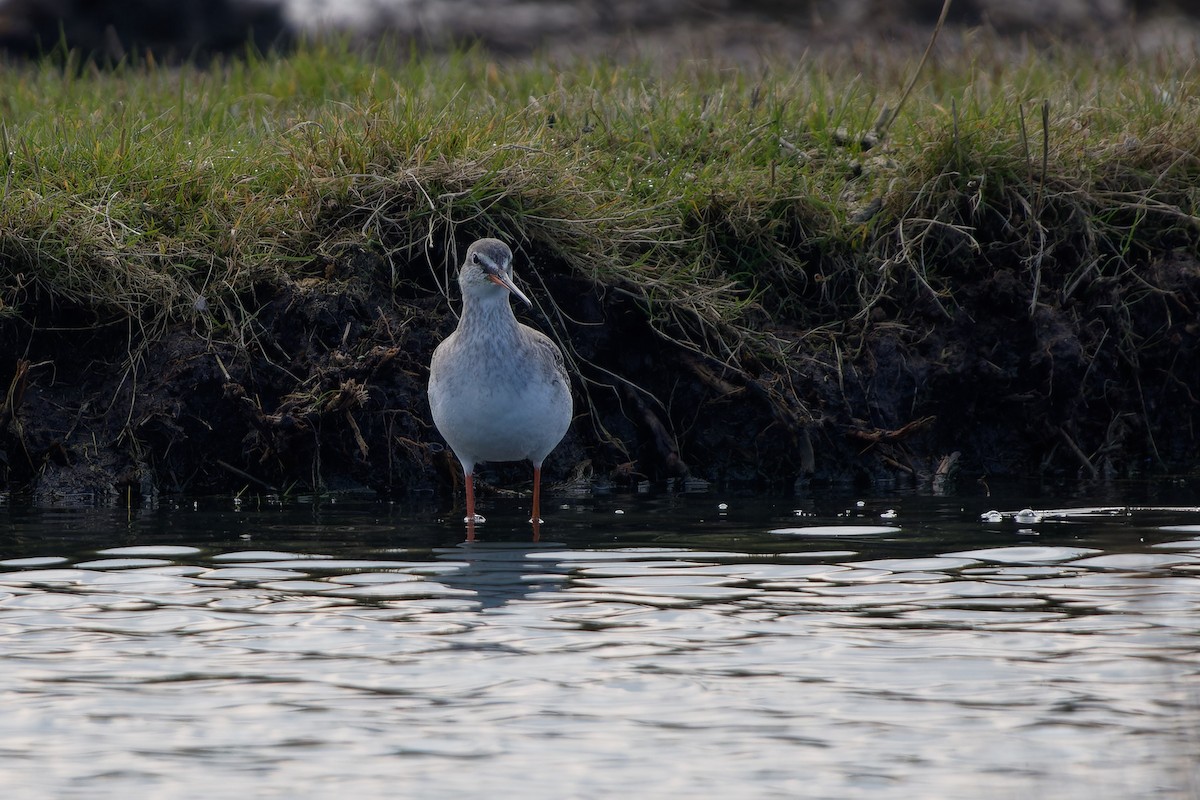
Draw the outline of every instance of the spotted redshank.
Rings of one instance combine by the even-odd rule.
[[[530,460],[533,466],[532,521],[535,538],[539,532],[541,465],[566,433],[574,410],[563,356],[557,345],[544,334],[517,321],[509,301],[510,292],[532,308],[529,298],[513,283],[512,253],[506,243],[487,237],[471,244],[457,276],[464,303],[458,326],[434,351],[430,367],[428,394],[434,423],[461,463],[465,477],[467,538],[473,541],[476,517],[473,478],[474,467],[481,462]]]

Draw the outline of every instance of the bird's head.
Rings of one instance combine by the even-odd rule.
[[[475,241],[468,249],[458,279],[463,295],[482,299],[503,297],[507,293],[511,293],[524,302],[527,306],[532,307],[531,301],[513,282],[512,252],[505,243],[497,239],[487,238]]]

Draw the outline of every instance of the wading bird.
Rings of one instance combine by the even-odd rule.
[[[428,395],[434,423],[460,462],[465,476],[467,540],[474,540],[474,523],[484,521],[475,514],[473,471],[477,463],[528,459],[533,464],[533,493],[531,521],[535,537],[539,534],[541,467],[544,459],[565,436],[574,409],[562,352],[549,337],[517,321],[509,301],[510,293],[532,308],[531,300],[513,284],[512,252],[506,243],[487,237],[471,244],[457,276],[464,304],[457,328],[435,349],[430,366]]]

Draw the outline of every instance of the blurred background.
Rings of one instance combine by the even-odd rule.
[[[925,39],[938,17],[943,0],[0,0],[0,48],[18,57],[35,57],[63,43],[99,59],[118,60],[132,53],[153,53],[156,60],[207,59],[217,54],[244,53],[248,41],[261,51],[289,48],[299,36],[343,32],[367,39],[385,35],[433,50],[476,42],[499,55],[519,57],[533,53],[657,57],[673,54],[716,55],[739,62],[884,41],[902,44]],[[950,30],[980,28],[1039,47],[1080,41],[1137,50],[1194,52],[1200,39],[1200,0],[954,0],[949,19]]]

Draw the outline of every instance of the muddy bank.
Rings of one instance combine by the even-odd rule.
[[[1042,284],[1037,301],[1017,268],[960,276],[953,307],[947,307],[911,276],[897,275],[890,296],[863,321],[832,334],[773,321],[788,358],[748,356],[735,366],[702,355],[652,328],[632,296],[567,273],[553,255],[518,244],[518,280],[537,274],[531,288],[555,319],[534,314],[527,321],[558,337],[574,360],[578,417],[545,468],[551,483],[583,478],[618,485],[682,476],[775,490],[816,482],[927,484],[933,480],[1042,475],[1100,478],[1194,468],[1200,452],[1197,430],[1200,390],[1200,261],[1184,250],[1149,255],[1140,274],[1121,279],[1082,277],[1069,287]],[[428,358],[456,321],[427,264],[411,268],[413,279],[392,290],[389,264],[380,254],[359,248],[313,265],[307,277],[261,284],[241,299],[252,321],[234,337],[201,315],[130,351],[129,331],[43,297],[35,312],[0,323],[7,361],[0,379],[8,388],[0,413],[5,487],[43,502],[149,502],[161,494],[366,488],[386,495],[453,490],[457,469],[430,421],[425,393]],[[527,466],[486,467],[484,481],[519,489],[530,481]],[[1137,361],[1131,361],[1120,337],[1138,338]]]
[[[548,481],[590,480],[619,486],[682,477],[775,490],[834,482],[931,485],[934,481],[1041,475],[1095,479],[1195,469],[1200,452],[1196,423],[1200,398],[1200,250],[1194,220],[1147,224],[1167,203],[1100,208],[1113,229],[1128,228],[1131,239],[1097,242],[1079,218],[1098,213],[1067,186],[1031,221],[1027,196],[981,198],[966,171],[929,215],[920,253],[900,252],[904,210],[881,208],[886,198],[864,198],[862,252],[837,253],[814,241],[819,221],[787,217],[772,245],[802,254],[803,271],[773,276],[745,321],[756,338],[733,348],[698,348],[687,343],[722,333],[685,318],[653,323],[639,287],[602,285],[571,271],[547,242],[513,241],[518,275],[540,306],[524,319],[557,338],[572,363],[578,417],[545,466]],[[433,491],[447,497],[457,484],[457,468],[430,421],[425,394],[428,360],[436,343],[454,327],[458,298],[439,286],[447,255],[437,250],[407,264],[411,242],[398,227],[391,240],[349,247],[223,300],[232,315],[198,301],[195,313],[162,329],[141,330],[137,319],[73,305],[13,277],[13,307],[0,307],[0,389],[0,483],[40,502],[151,502],[164,493],[366,489],[390,496]],[[833,43],[856,22],[816,3],[818,24],[792,25],[704,18],[723,55],[757,51],[765,25],[787,52],[792,34],[822,32]],[[721,274],[732,276],[771,249],[713,228],[701,209],[686,224],[717,240]],[[677,53],[694,44],[696,27],[664,26],[639,44]],[[528,467],[491,465],[482,476],[497,486],[527,488]],[[1125,196],[1151,196],[1160,186],[1135,182],[1109,187]],[[458,253],[475,237],[507,232],[463,227],[456,232]],[[345,218],[342,241],[363,239],[361,220]],[[1052,232],[1055,246],[1030,246],[1033,229]],[[630,22],[614,17],[596,36],[610,35]],[[910,18],[927,25],[934,2]],[[1106,4],[1122,19],[1131,6]],[[841,6],[866,14],[872,3]],[[969,248],[953,231],[972,231]],[[588,53],[590,37],[571,44]],[[1183,194],[1170,203],[1194,208]],[[753,4],[765,16],[771,3]]]

